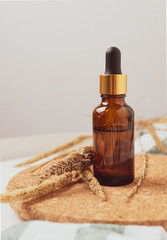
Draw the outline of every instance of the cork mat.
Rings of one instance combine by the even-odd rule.
[[[71,184],[63,189],[50,194],[40,199],[32,200],[21,202],[17,201],[10,204],[14,211],[20,215],[24,220],[34,220],[32,219],[47,220],[57,222],[83,223],[87,222],[96,223],[128,224],[143,225],[162,225],[167,231],[167,156],[157,155],[148,155],[148,162],[146,176],[136,194],[127,203],[127,196],[140,177],[143,165],[143,159],[142,155],[136,155],[135,160],[135,165],[136,177],[133,183],[122,187],[103,187],[105,193],[107,198],[107,202],[100,202],[96,196],[90,191],[87,185],[80,180]],[[29,168],[15,175],[8,183],[7,188],[10,191],[17,189],[26,187],[38,184],[39,176],[50,166],[49,163],[37,170],[32,175],[31,171],[36,167],[34,166]]]

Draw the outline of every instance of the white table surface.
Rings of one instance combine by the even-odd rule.
[[[18,168],[14,168],[13,165],[28,159],[31,157],[48,150],[73,139],[77,136],[84,134],[92,134],[87,132],[81,132],[79,133],[73,133],[45,135],[32,136],[16,138],[6,139],[1,139],[0,145],[1,149],[1,193],[4,193],[8,182],[11,178],[13,176],[30,165],[24,166]],[[11,208],[8,204],[1,204],[1,230],[4,230],[9,227],[23,221]],[[155,142],[149,134],[147,134],[142,136],[141,140],[143,144],[146,151],[152,147],[155,146]],[[157,132],[161,140],[165,139],[167,136],[167,132]],[[135,152],[139,154],[141,150],[138,142],[135,142]],[[31,166],[46,161],[46,159],[43,159],[31,165]],[[47,160],[53,157],[47,157]],[[89,140],[88,144],[92,143]]]

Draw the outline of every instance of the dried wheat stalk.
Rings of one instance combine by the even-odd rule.
[[[157,131],[167,131],[167,128],[163,129],[164,128],[156,128]]]
[[[75,171],[73,172],[71,172],[65,173],[59,176],[55,175],[53,179],[49,179],[40,184],[36,186],[32,186],[27,188],[19,189],[9,192],[4,193],[6,194],[1,194],[1,203],[8,203],[14,201],[24,201],[29,199],[33,199],[42,197],[58,189],[60,189],[71,183],[72,179],[76,177],[79,173]]]
[[[140,125],[144,124],[148,124],[147,125],[154,123],[154,122],[159,123],[167,123],[167,118],[165,117],[161,118],[163,117],[158,117],[156,118],[147,119],[143,120],[139,120],[135,121],[135,124],[142,124]]]
[[[42,175],[40,177],[40,182],[50,177],[50,176],[55,174],[60,175],[64,173],[64,172],[81,171],[94,163],[93,162],[94,155],[92,146],[88,146],[83,148],[82,148],[72,152],[67,158],[66,160],[63,160],[55,164],[51,165],[49,169]]]
[[[34,168],[32,169],[34,170],[30,171],[30,173],[34,173],[35,171],[40,169],[47,164],[49,163],[47,162],[52,162],[53,161],[62,159],[66,157],[70,154],[71,154],[72,150],[71,152],[68,152],[60,154],[56,157],[43,163],[43,164],[38,165]]]
[[[157,146],[162,152],[167,153],[167,149],[166,148],[160,140],[156,134],[155,129],[153,125],[154,122],[161,123],[165,123],[167,122],[167,118],[162,118],[164,119],[158,118],[154,119],[151,119],[138,121],[136,122],[138,125],[138,129],[144,128],[148,129],[150,133],[155,141]],[[142,154],[143,154],[143,168],[142,173],[138,181],[135,186],[134,186],[130,192],[127,197],[128,197],[127,201],[136,193],[138,189],[141,185],[143,180],[144,180],[146,174],[148,162],[148,157],[146,153],[145,153],[142,145],[141,142],[140,138],[137,132],[135,131],[136,138],[138,141],[140,145]]]
[[[157,117],[159,118],[154,118],[150,119],[142,120],[135,121],[135,125],[137,130],[146,129],[147,129],[148,126],[153,124],[154,123],[167,123],[167,118],[163,118]],[[162,128],[161,130],[163,130]]]
[[[167,118],[162,117],[164,118],[159,118],[155,121],[158,123],[167,123]]]
[[[67,161],[62,161],[50,167],[50,171],[45,174],[41,176],[42,184],[41,182],[37,185],[32,187],[21,189],[16,190],[12,192],[7,192],[1,195],[1,201],[2,203],[14,201],[22,201],[41,197],[55,190],[63,187],[70,183],[74,177],[78,177],[81,173],[83,179],[89,186],[92,191],[102,200],[106,199],[105,198],[104,194],[100,185],[88,167],[93,163],[94,154],[92,146],[89,146],[82,148],[72,152],[68,157]],[[53,179],[45,179],[51,176],[53,173],[54,175]]]
[[[88,184],[89,187],[96,196],[102,201],[106,200],[106,198],[101,186],[98,181],[94,176],[91,170],[89,169],[91,168],[86,168],[88,169],[83,170],[81,173],[82,178],[84,182]]]
[[[80,136],[71,141],[68,142],[53,149],[43,153],[35,157],[25,161],[16,165],[15,166],[15,167],[19,167],[27,164],[33,163],[39,160],[47,157],[57,153],[63,151],[72,147],[76,145],[81,143],[82,142],[91,138],[93,137],[90,135],[83,135],[81,136]]]
[[[136,193],[138,189],[141,185],[143,180],[144,180],[146,174],[147,166],[147,154],[143,154],[143,160],[144,160],[143,164],[143,168],[142,173],[138,181],[135,186],[134,186],[130,192],[127,197],[128,197],[127,201]]]
[[[142,173],[138,181],[135,186],[134,186],[130,192],[127,196],[127,201],[136,193],[138,189],[141,185],[143,180],[144,180],[146,174],[147,166],[148,165],[147,162],[147,154],[144,153],[144,150],[140,140],[140,137],[139,137],[137,132],[135,132],[136,138],[137,138],[140,145],[142,154],[143,156],[143,161],[144,159],[143,164],[143,168]]]
[[[161,152],[166,153],[167,153],[167,150],[163,143],[161,142],[156,133],[155,130],[154,126],[152,124],[148,126],[147,127],[147,128],[154,140],[157,146]]]

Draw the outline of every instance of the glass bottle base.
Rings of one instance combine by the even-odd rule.
[[[121,186],[129,184],[132,182],[133,182],[134,178],[134,176],[120,176],[122,177],[118,176],[101,176],[97,174],[95,174],[96,179],[99,181],[100,185],[107,186]]]

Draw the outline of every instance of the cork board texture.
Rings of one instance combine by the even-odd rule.
[[[91,191],[87,185],[80,180],[72,183],[67,187],[49,194],[39,199],[31,200],[20,202],[19,201],[10,203],[11,206],[17,214],[26,220],[34,220],[32,219],[47,220],[57,222],[83,223],[87,222],[94,223],[102,223],[142,225],[162,225],[167,231],[167,157],[160,155],[148,155],[148,161],[145,179],[143,181],[136,194],[127,203],[127,196],[140,177],[143,169],[143,155],[135,155],[135,178],[134,182],[128,185],[120,187],[102,187],[106,195],[107,201],[101,203],[99,200]],[[23,171],[14,176],[9,182],[6,189],[9,191],[30,186],[38,184],[39,176],[49,167],[50,162],[35,172],[36,174],[32,176],[31,172],[34,168],[34,166]]]

